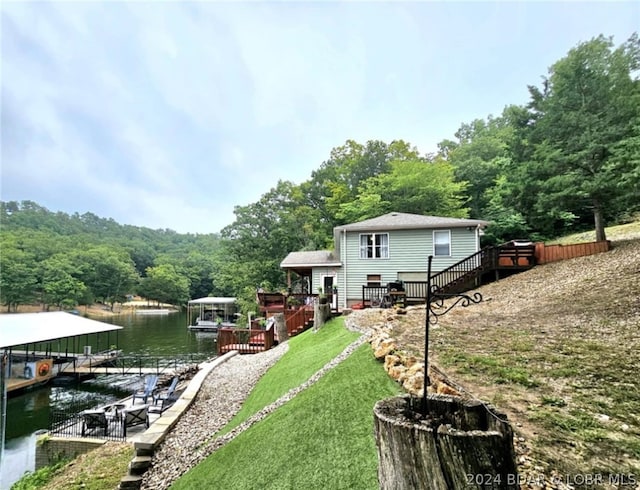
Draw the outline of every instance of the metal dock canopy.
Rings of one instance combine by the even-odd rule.
[[[43,312],[39,313],[0,314],[0,349],[6,349],[14,346],[51,341],[59,339],[123,329],[122,327],[85,318],[81,316],[63,312]]]

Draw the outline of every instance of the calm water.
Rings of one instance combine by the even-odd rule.
[[[47,429],[51,409],[87,408],[108,403],[127,395],[139,380],[139,377],[111,375],[100,376],[93,380],[66,386],[58,386],[54,384],[15,396],[8,398],[5,449],[0,466],[0,489],[5,490],[25,472],[34,470],[35,440],[34,433],[41,429]],[[125,327],[117,333],[117,345],[124,355],[140,355],[173,358],[194,353],[210,357],[215,356],[216,346],[213,335],[202,332],[192,332],[187,330],[186,313],[172,313],[168,315],[120,315],[107,319],[99,320]],[[99,347],[95,339],[90,339],[93,348],[107,349],[107,339],[102,337]],[[116,337],[112,331],[108,342],[116,345]]]

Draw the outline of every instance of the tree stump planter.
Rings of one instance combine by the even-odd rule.
[[[275,327],[279,342],[286,342],[289,338],[285,317],[283,313],[278,313],[274,315],[275,319]]]
[[[381,490],[519,489],[513,445],[513,432],[505,416],[480,402],[447,395],[428,395],[429,414],[425,419],[421,409],[422,399],[405,395],[376,402],[374,409],[374,426],[379,459],[378,477]]]
[[[314,320],[313,331],[319,330],[327,321],[331,319],[331,305],[327,303],[316,303],[314,306]]]

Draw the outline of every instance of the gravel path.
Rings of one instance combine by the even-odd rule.
[[[308,387],[318,381],[321,377],[347,357],[366,340],[366,336],[362,335],[311,377],[308,381],[293,389],[224,436],[211,440],[212,435],[225,426],[240,409],[244,401],[260,378],[288,349],[288,343],[284,343],[266,352],[252,355],[237,355],[213,370],[206,378],[194,403],[178,422],[154,456],[153,466],[144,474],[142,489],[166,489],[177,479],[212,453]]]

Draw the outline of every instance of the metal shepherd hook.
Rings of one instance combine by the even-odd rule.
[[[425,418],[429,412],[427,390],[430,383],[428,372],[428,365],[429,330],[430,324],[437,325],[438,318],[448,312],[454,307],[459,304],[464,307],[474,304],[479,304],[482,300],[482,295],[477,292],[470,296],[465,294],[449,293],[442,292],[442,288],[432,283],[432,265],[433,255],[428,256],[427,279],[426,312],[425,319],[425,347],[424,370],[424,381],[422,401],[421,407]],[[451,304],[445,307],[445,300],[455,298],[457,299]]]

